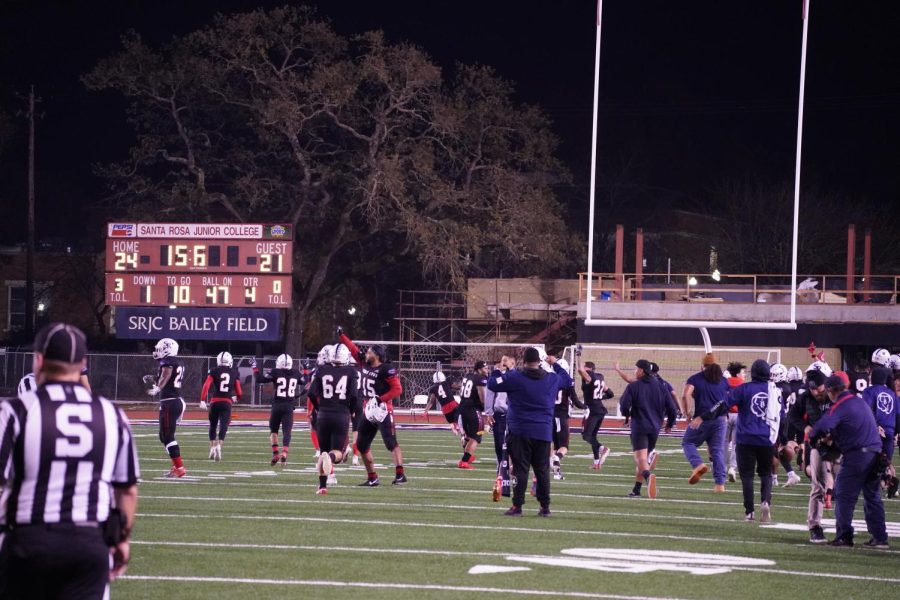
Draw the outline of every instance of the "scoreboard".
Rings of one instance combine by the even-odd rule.
[[[105,259],[105,301],[110,306],[147,306],[239,308],[290,308],[292,299],[293,239],[291,225],[151,223],[109,223]]]

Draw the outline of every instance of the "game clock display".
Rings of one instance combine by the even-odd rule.
[[[106,273],[106,303],[111,306],[154,306],[167,305],[177,307],[184,306],[280,308],[289,308],[292,298],[291,275],[249,275],[149,274],[130,274]]]
[[[186,272],[285,274],[291,273],[293,264],[293,242],[268,240],[222,240],[202,241],[187,239],[161,239],[107,238],[104,270],[108,272]]]

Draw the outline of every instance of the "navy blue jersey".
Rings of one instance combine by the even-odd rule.
[[[162,380],[164,370],[168,368],[171,372],[167,380],[161,386],[160,399],[177,398],[181,396],[181,389],[185,371],[184,364],[176,357],[169,356],[159,360],[159,366],[157,382]]]

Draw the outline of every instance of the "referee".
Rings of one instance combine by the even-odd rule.
[[[71,325],[52,323],[38,332],[34,345],[33,367],[38,388],[0,405],[0,485],[3,489],[3,562],[7,571],[7,590],[0,590],[2,598],[34,598],[97,599],[107,597],[109,581],[125,571],[129,558],[129,539],[137,503],[138,460],[130,427],[124,415],[110,401],[88,392],[78,381],[85,362],[86,344],[83,332]]]

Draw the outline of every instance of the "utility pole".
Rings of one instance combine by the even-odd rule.
[[[28,149],[28,181],[27,236],[26,259],[25,328],[26,339],[32,339],[34,335],[34,265],[35,243],[35,184],[34,180],[35,112],[35,104],[34,85],[30,89],[28,111],[27,115],[29,122]]]

